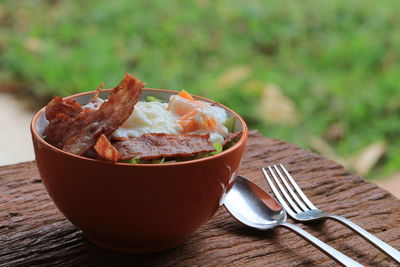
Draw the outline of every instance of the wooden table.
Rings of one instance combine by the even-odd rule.
[[[152,254],[122,254],[104,250],[89,243],[78,229],[73,226],[57,209],[48,196],[41,181],[34,161],[19,164],[0,167],[0,266],[31,266],[35,265],[52,266],[113,265],[176,266],[256,265],[283,266],[308,266],[312,265],[335,266],[336,263],[295,234],[284,229],[262,232],[245,227],[239,223],[222,207],[210,221],[192,235],[187,243],[169,251]],[[240,173],[267,189],[267,185],[260,172],[260,167],[278,163],[283,163],[293,175],[305,192],[320,209],[345,216],[394,247],[400,250],[400,201],[387,192],[351,173],[332,161],[282,141],[262,137],[256,132],[251,132]],[[376,266],[397,266],[394,262],[350,230],[338,223],[330,221],[300,226],[332,246],[365,265]]]

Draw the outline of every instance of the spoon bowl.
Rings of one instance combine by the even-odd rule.
[[[363,266],[358,263],[300,228],[290,223],[286,222],[287,217],[286,212],[276,200],[265,191],[257,185],[243,177],[238,175],[235,182],[224,198],[224,205],[233,217],[245,225],[261,230],[268,230],[277,227],[283,227],[291,230],[298,235],[311,243],[327,255],[340,264],[346,266]]]
[[[234,217],[244,224],[253,228],[264,230],[272,229],[278,226],[282,223],[286,221],[287,217],[285,210],[281,207],[279,203],[262,189],[260,187],[241,176],[238,176],[232,188],[226,196],[224,200],[224,205],[233,216]]]

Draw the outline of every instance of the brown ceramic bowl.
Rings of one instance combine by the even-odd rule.
[[[47,122],[44,113],[44,108],[35,115],[31,124],[31,130],[37,165],[44,184],[51,198],[62,213],[76,226],[81,229],[88,239],[101,247],[122,252],[154,252],[175,247],[187,240],[189,235],[211,218],[221,204],[225,192],[234,181],[241,161],[248,134],[247,126],[240,116],[225,106],[219,105],[227,110],[228,114],[236,118],[235,131],[243,131],[242,137],[235,145],[219,154],[201,159],[167,164],[140,164],[114,163],[91,159],[65,152],[49,144],[42,138]],[[170,95],[178,92],[156,89],[144,89],[141,98],[151,95],[168,101]],[[94,92],[88,92],[66,97],[84,104],[88,102]],[[107,98],[109,91],[101,94],[101,98]],[[201,97],[194,97],[200,100],[213,102]]]

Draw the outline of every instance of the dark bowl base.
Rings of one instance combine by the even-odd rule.
[[[92,243],[102,248],[113,251],[123,253],[151,253],[164,251],[175,248],[176,247],[182,244],[186,241],[187,241],[187,238],[172,241],[172,242],[160,244],[148,245],[128,245],[130,246],[123,245],[104,242],[90,236],[84,233],[84,236]]]

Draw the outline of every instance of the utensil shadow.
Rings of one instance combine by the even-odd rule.
[[[359,249],[355,247],[345,240],[336,241],[337,237],[335,237],[336,233],[332,230],[335,223],[342,229],[346,231],[344,238],[346,238],[353,235],[372,249],[377,249],[353,232],[341,224],[325,218],[322,219],[313,221],[304,222],[300,223],[306,227],[301,227],[305,230],[309,232],[326,243],[336,242],[338,245],[333,246],[347,255],[358,261],[362,261],[372,266],[387,266],[388,262],[383,262],[367,254],[368,249]],[[296,223],[293,220],[292,223]]]
[[[239,239],[251,239],[254,249],[265,249],[265,256],[268,256],[268,254],[282,253],[286,254],[291,258],[295,258],[299,265],[309,266],[313,266],[317,265],[317,262],[305,256],[304,253],[299,253],[296,249],[292,249],[290,244],[289,244],[282,239],[282,235],[283,235],[287,232],[294,235],[294,238],[302,239],[293,233],[285,229],[281,228],[276,228],[263,231],[243,225],[235,221],[227,226],[227,224],[219,225],[220,229],[226,231],[230,235],[235,236]],[[327,261],[331,261],[330,260],[326,255]],[[248,240],[245,242],[248,244]]]
[[[303,253],[298,252],[298,247],[295,243],[303,242],[301,237],[286,229],[277,228],[264,231],[248,227],[238,222],[233,217],[229,220],[216,226],[222,231],[226,231],[231,235],[238,236],[239,239],[248,238],[252,239],[255,249],[265,247],[266,255],[269,253],[273,254],[276,252],[287,254],[287,257],[296,258],[296,261],[302,266],[312,266],[320,264],[315,261]],[[358,261],[362,262],[371,266],[388,266],[388,261],[382,262],[367,254],[367,251],[355,248],[345,241],[340,241],[339,245],[337,240],[335,245],[333,246],[347,255]],[[301,227],[314,235],[326,243],[330,243],[331,246],[336,238],[334,232],[330,231],[332,221],[330,222],[326,220],[320,220],[304,223],[305,227]],[[332,260],[321,252],[321,256],[326,257],[326,264]],[[348,231],[350,236],[354,232]],[[315,252],[320,253],[316,247]],[[291,219],[287,222],[294,223]],[[364,242],[364,241],[360,236],[360,241]],[[293,240],[290,242],[284,241],[286,240]],[[308,242],[304,241],[307,244],[312,247]],[[274,248],[271,252],[271,247]],[[287,238],[282,238],[283,236]]]

